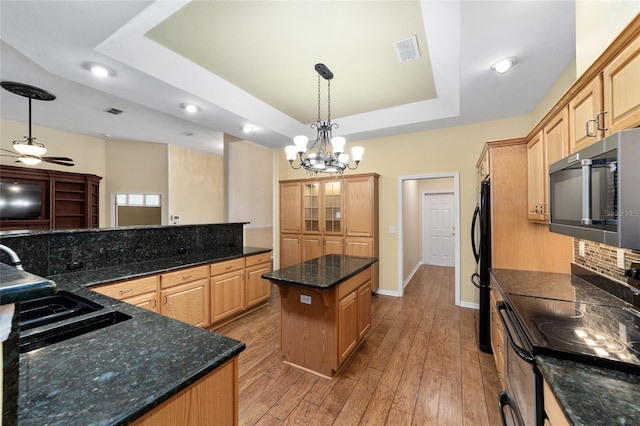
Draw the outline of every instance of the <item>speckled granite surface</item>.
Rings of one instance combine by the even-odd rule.
[[[550,387],[569,421],[575,425],[633,425],[640,424],[640,376],[629,374],[553,357],[540,355],[535,358],[540,371]],[[491,274],[497,284],[498,288],[508,302],[509,294],[518,294],[530,296],[564,299],[574,297],[584,302],[627,307],[631,305],[596,286],[572,274],[568,274],[498,269],[492,269]]]
[[[20,355],[20,387],[18,421],[20,425],[114,425],[125,424],[138,417],[199,379],[245,349],[244,343],[171,319],[90,291],[89,286],[158,273],[191,266],[271,251],[259,248],[244,247],[239,249],[218,250],[214,252],[177,256],[173,258],[78,272],[53,277],[59,289],[69,291],[105,306],[101,311],[86,315],[87,318],[113,311],[118,311],[131,316],[129,320],[83,335]],[[25,336],[45,330],[47,326],[26,331]],[[59,322],[55,327],[74,321],[78,318]]]
[[[371,265],[377,262],[377,258],[368,258],[330,254],[294,265],[267,273],[262,275],[263,278],[278,282],[303,285],[320,288],[329,288],[362,271]]]

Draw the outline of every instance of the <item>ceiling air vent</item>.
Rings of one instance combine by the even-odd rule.
[[[402,63],[418,59],[421,57],[418,45],[416,36],[414,36],[401,40],[394,42],[394,48],[399,61]]]
[[[106,108],[105,112],[115,115],[119,115],[119,114],[123,113],[123,111],[116,108],[111,107],[107,109]]]
[[[189,137],[192,136],[196,135],[195,134],[191,132],[183,132],[181,135]]]

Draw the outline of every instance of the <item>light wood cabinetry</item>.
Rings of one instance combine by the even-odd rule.
[[[161,404],[131,424],[134,426],[173,426],[177,425],[186,426],[216,425],[225,426],[238,424],[238,357],[234,358],[221,366],[206,376]]]
[[[535,222],[548,223],[548,171],[549,165],[563,158],[569,154],[568,134],[569,130],[568,108],[563,108],[557,115],[547,122],[541,131],[529,139],[527,146],[528,152],[528,218]]]
[[[200,266],[160,275],[160,314],[200,327],[206,327],[210,324],[209,307],[209,295],[208,266]]]
[[[241,312],[245,307],[245,294],[244,259],[236,259],[211,265],[211,276],[210,280],[211,288],[211,321],[214,323]]]
[[[566,418],[560,406],[550,388],[546,380],[543,380],[543,392],[544,410],[547,417],[545,420],[545,426],[567,426],[570,424]]]
[[[249,308],[267,300],[271,297],[271,283],[267,280],[262,278],[263,274],[271,271],[271,258],[270,253],[257,255],[246,257],[246,277],[245,281],[246,285],[245,293],[246,308]]]
[[[368,268],[332,287],[324,289],[295,285],[274,281],[280,287],[281,307],[281,347],[287,362],[327,377],[332,377],[360,344],[371,327],[371,288],[372,268]]]
[[[500,303],[503,299],[493,284],[490,293],[490,310],[491,332],[491,346],[496,367],[500,381],[502,390],[505,390],[505,362],[504,355],[505,343],[503,326],[498,314],[496,306],[499,301]]]
[[[154,312],[159,312],[158,296],[159,280],[159,276],[152,276],[91,288],[96,292]]]
[[[571,154],[595,142],[603,137],[604,122],[602,117],[602,75],[598,75],[568,102],[569,119],[570,124],[569,131],[569,142]]]
[[[632,43],[604,69],[603,74],[604,101],[605,123],[607,130],[607,134],[612,134],[618,131],[640,125],[640,37],[637,37]]]
[[[280,268],[285,267],[328,254],[343,254],[357,256],[378,257],[378,174],[363,174],[347,176],[322,178],[311,180],[280,181],[281,207]],[[294,233],[291,218],[294,214],[285,214],[284,211],[294,212],[302,211],[302,231]],[[376,273],[372,285],[373,291],[378,290],[378,281]],[[292,204],[298,198],[299,206],[297,210]],[[299,189],[299,194],[294,196],[295,187]]]
[[[280,184],[280,232],[285,233],[299,233],[302,231],[301,218],[302,210],[301,201],[301,182],[284,182]]]
[[[549,232],[548,227],[540,225],[529,220],[527,207],[528,193],[522,189],[527,187],[528,179],[528,160],[527,139],[519,138],[507,140],[487,142],[477,164],[479,167],[485,155],[489,157],[491,188],[491,229],[492,267],[523,270],[532,270],[569,273],[572,254],[573,241],[571,237]]]

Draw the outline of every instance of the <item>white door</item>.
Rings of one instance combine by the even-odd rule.
[[[455,241],[454,200],[453,193],[424,193],[423,200],[423,240],[422,249],[423,257],[422,261],[427,264],[443,266],[454,266],[455,262]]]

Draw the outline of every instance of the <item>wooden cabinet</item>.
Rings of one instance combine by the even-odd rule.
[[[154,312],[159,312],[158,296],[159,276],[150,276],[146,277],[92,288],[96,292]]]
[[[604,120],[601,116],[603,106],[602,97],[602,75],[598,75],[568,102],[569,124],[569,138],[570,152],[573,153],[595,142],[604,136]]]
[[[270,253],[257,255],[246,257],[246,268],[245,272],[246,292],[245,298],[246,302],[246,308],[250,308],[268,300],[271,296],[271,283],[267,280],[262,278],[263,274],[271,271],[271,257]]]
[[[234,358],[158,406],[132,423],[132,426],[171,426],[178,425],[185,426],[216,425],[225,426],[238,424],[238,357]]]
[[[0,172],[3,181],[38,184],[41,188],[41,213],[39,218],[24,220],[3,220],[0,224],[0,230],[35,229],[55,229],[90,228],[99,226],[99,183],[102,178],[95,175],[9,166],[1,165]]]
[[[503,326],[496,307],[497,303],[503,300],[498,291],[492,286],[490,293],[490,301],[491,343],[491,347],[499,379],[503,390],[505,389],[505,361],[504,357],[505,341]]]
[[[544,410],[547,417],[545,420],[545,426],[567,426],[570,424],[566,418],[563,411],[550,388],[546,380],[543,380],[543,392]]]
[[[340,299],[338,306],[338,361],[340,364],[349,356],[356,345],[359,337],[357,319],[358,321],[357,296],[357,290]]]
[[[371,281],[367,281],[357,289],[357,303],[358,307],[357,311],[358,315],[357,321],[358,339],[362,339],[371,327]]]
[[[234,315],[245,309],[245,279],[244,272],[245,260],[243,258],[223,262],[219,262],[211,265],[211,276],[210,280],[211,290],[211,321],[214,323]]]
[[[569,154],[568,135],[569,128],[568,117],[568,108],[563,108],[558,114],[546,123],[542,130],[529,140],[527,145],[528,153],[528,218],[535,222],[548,223],[548,171],[549,165],[563,158]]]
[[[640,37],[637,37],[632,43],[604,69],[603,74],[604,99],[605,123],[607,130],[607,134],[613,134],[620,130],[640,126]]]
[[[301,182],[284,182],[280,184],[280,231],[283,233],[299,233],[302,231],[301,220]]]
[[[282,268],[328,254],[341,254],[372,257],[378,256],[378,174],[364,174],[338,177],[317,178],[312,181],[305,180],[285,181],[280,182],[280,194],[281,226],[279,264]],[[302,231],[295,232],[290,224],[293,214],[284,214],[285,211],[302,212]],[[292,205],[296,197],[299,201],[298,210]],[[373,285],[373,291],[378,290],[377,277]],[[297,196],[292,193],[298,188],[299,192]]]
[[[206,327],[210,324],[209,307],[209,295],[208,266],[200,266],[181,270],[160,275],[160,313],[166,316],[200,327]]]

